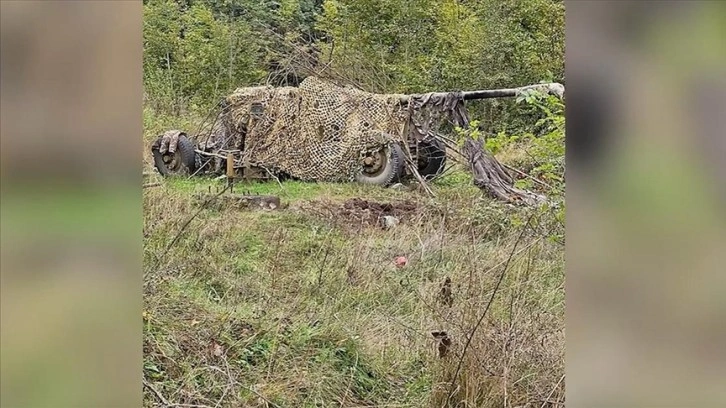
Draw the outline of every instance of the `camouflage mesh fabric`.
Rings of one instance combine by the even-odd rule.
[[[152,147],[153,148],[158,148],[161,154],[170,153],[175,153],[179,141],[179,137],[182,135],[186,136],[185,132],[178,130],[169,130],[162,135]]]
[[[377,150],[395,139],[399,141],[408,115],[401,105],[401,95],[391,94],[383,95],[369,93],[355,89],[339,87],[314,77],[308,77],[297,87],[286,87],[276,88],[269,86],[239,88],[226,98],[226,105],[212,131],[210,142],[217,148],[239,149],[244,142],[243,162],[264,167],[273,172],[284,172],[302,180],[315,181],[351,181],[361,169],[361,157],[370,150]]]

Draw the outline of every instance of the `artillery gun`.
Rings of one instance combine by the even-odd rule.
[[[468,100],[518,96],[524,89],[539,88],[561,96],[565,88],[559,84],[541,84],[509,89],[481,90],[462,92],[438,92],[416,95],[368,93],[351,87],[341,87],[314,77],[308,77],[297,87],[276,87],[266,86],[239,88],[220,102],[215,120],[192,137],[182,130],[172,130],[159,137],[152,146],[155,166],[162,175],[182,173],[192,175],[233,173],[235,177],[246,179],[292,178],[307,181],[351,181],[386,186],[410,176],[429,179],[441,174],[446,164],[446,148],[434,122],[440,121],[442,116],[456,116],[458,111],[464,111],[463,101]],[[457,122],[468,121],[463,114]]]

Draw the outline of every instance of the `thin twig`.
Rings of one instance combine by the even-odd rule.
[[[173,403],[169,405],[169,408],[212,408],[211,406],[199,404],[181,404]]]
[[[187,404],[169,403],[164,396],[149,383],[145,380],[143,380],[143,385],[153,392],[166,408],[213,408],[207,405],[193,404]]]
[[[559,387],[560,383],[564,380],[565,376],[564,374],[563,374],[560,379],[557,383],[553,388],[549,394],[545,399],[543,403],[540,408],[544,408],[546,404],[547,404],[550,397],[554,394],[555,390]]]
[[[419,173],[414,164],[408,157],[405,160],[410,172],[411,172],[420,184],[426,193],[435,198],[435,194],[428,185],[428,184]]]
[[[197,169],[196,168],[195,172],[188,177],[190,179],[195,176],[214,159],[211,158],[209,159]]]
[[[166,256],[169,251],[181,236],[183,232],[188,226],[206,207],[209,203],[220,196],[229,189],[229,185],[226,185],[220,192],[213,196],[208,198],[206,201],[201,204],[199,209],[185,222],[177,233],[167,246],[161,256],[157,257],[157,261],[153,269],[156,269],[160,263],[162,259]]]
[[[452,151],[465,158],[465,157],[460,151],[460,149],[455,140],[440,134],[437,134],[437,138],[441,140],[447,148],[448,147]]]
[[[215,405],[215,407],[213,408],[218,408],[226,396],[229,391],[234,385],[234,379],[233,379],[229,369],[229,365],[227,361],[226,357],[222,356],[225,364],[226,371],[227,377],[228,375],[229,382],[222,395]]]
[[[156,396],[162,403],[165,407],[169,407],[170,405],[169,403],[163,395],[147,381],[144,378],[143,383],[144,387],[145,386],[156,395]]]
[[[209,131],[206,136],[204,142],[205,147],[206,147],[216,124],[223,112],[228,113],[224,111],[229,107],[223,106],[224,100],[222,100],[213,108],[205,119],[200,126],[200,133],[203,125],[210,116],[211,118],[211,113],[217,110],[217,114],[215,118],[210,127]]]
[[[433,182],[433,181],[442,179],[443,177],[452,171],[455,166],[451,165],[449,165],[440,173],[431,178],[430,181]]]
[[[534,212],[527,220],[516,240],[512,250],[509,255],[485,308],[474,327],[472,329],[468,336],[460,357],[451,383],[447,395],[445,406],[448,406],[450,399],[453,394],[456,383],[467,351],[476,332],[480,326],[493,302],[515,252],[517,247],[528,227],[534,215]]]
[[[323,274],[326,264],[332,245],[330,242],[327,246],[325,253],[319,268],[318,279],[318,290],[322,285]]]
[[[280,408],[279,406],[257,391],[252,388],[253,387],[246,386],[235,380],[230,376],[230,380],[233,381],[234,385],[238,385],[238,386],[242,387],[251,392],[270,405],[276,408]],[[209,366],[206,368],[219,371],[223,374],[227,374],[222,370],[218,367],[214,366]],[[207,408],[212,408],[211,406]]]
[[[414,332],[414,333],[419,335],[423,338],[428,338],[429,334],[426,333],[412,327],[402,322],[398,319],[390,315],[386,315],[386,317],[389,321],[397,324],[410,331]]]
[[[270,176],[270,177],[274,178],[280,187],[281,188],[285,189],[284,188],[281,182],[278,177],[273,174],[268,168],[258,164],[257,167],[259,167],[265,170]]]
[[[511,166],[502,163],[502,166],[506,168],[511,171],[513,171],[520,175],[528,178],[539,184],[540,184],[550,189],[554,189],[554,187],[534,177],[515,168]]]
[[[220,158],[226,160],[227,158],[227,156],[215,153],[203,151],[203,150],[196,149],[195,152],[196,153],[202,155],[215,157]]]

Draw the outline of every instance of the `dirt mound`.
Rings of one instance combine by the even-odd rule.
[[[394,203],[381,203],[357,198],[353,198],[344,202],[343,208],[351,212],[362,211],[368,211],[379,215],[380,216],[388,215],[393,216],[403,216],[412,213],[417,209],[417,205],[409,201],[405,201]]]
[[[299,207],[299,210],[303,211],[308,214],[313,214],[332,221],[336,224],[344,228],[357,228],[362,226],[369,227],[373,226],[380,227],[384,226],[383,219],[387,216],[394,217],[400,222],[404,222],[408,221],[417,213],[418,205],[414,202],[408,200],[395,202],[379,202],[357,198],[353,198],[342,202],[320,201],[313,201]]]

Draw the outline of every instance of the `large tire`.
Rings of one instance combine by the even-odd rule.
[[[428,138],[418,143],[418,172],[425,180],[431,180],[442,173],[446,164],[446,154],[445,145],[439,140],[435,138]]]
[[[161,175],[166,176],[178,174],[185,174],[194,172],[196,166],[195,157],[196,155],[194,143],[184,135],[180,135],[178,139],[177,150],[173,153],[168,153],[162,154],[159,149],[161,138],[156,141],[152,147],[152,151],[154,159],[154,164]]]
[[[405,169],[405,159],[404,152],[397,143],[393,143],[368,157],[373,157],[380,162],[370,166],[365,165],[360,173],[356,177],[356,181],[365,184],[379,185],[385,187],[399,181],[403,176]]]

